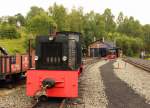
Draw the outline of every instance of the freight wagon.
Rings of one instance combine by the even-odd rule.
[[[29,63],[29,54],[17,54],[13,56],[8,55],[8,54],[5,50],[1,48],[1,52],[2,54],[0,56],[0,80],[9,80],[14,77],[18,77],[24,74],[29,68],[30,67],[29,64],[32,64],[33,68],[35,64],[34,61],[34,53],[30,55],[31,63]]]

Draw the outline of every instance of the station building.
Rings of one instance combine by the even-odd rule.
[[[99,40],[92,42],[88,47],[88,56],[91,57],[106,57],[108,53],[110,50],[113,51],[118,51],[115,44],[114,43],[114,42],[105,41]]]

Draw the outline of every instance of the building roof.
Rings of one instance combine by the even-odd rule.
[[[98,47],[111,49],[117,46],[112,42],[108,41],[101,42],[103,41],[101,40],[97,40],[93,42],[88,46],[91,47],[95,47],[93,48],[97,47],[96,48]]]

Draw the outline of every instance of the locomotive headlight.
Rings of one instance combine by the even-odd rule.
[[[66,55],[65,57],[64,55],[62,58],[63,61],[66,61],[67,59]]]
[[[35,60],[37,61],[38,60],[38,56],[35,56]]]
[[[54,39],[53,36],[50,36],[49,39],[51,41]]]

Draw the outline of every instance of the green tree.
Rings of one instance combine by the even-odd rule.
[[[30,9],[31,10],[27,13],[26,20],[30,20],[30,18],[34,18],[33,17],[41,14],[42,13],[47,13],[44,11],[45,10],[36,6],[32,6]]]
[[[48,13],[50,17],[52,17],[55,21],[57,25],[57,29],[58,31],[62,31],[69,30],[68,24],[67,13],[66,9],[61,5],[57,5],[56,3],[51,7],[49,7]]]
[[[19,13],[15,15],[16,19],[16,22],[19,22],[21,26],[24,26],[26,22],[26,21],[24,17],[21,13]]]
[[[146,50],[150,52],[150,24],[147,24],[142,27],[143,35],[143,39],[145,43],[145,49],[148,49]]]
[[[30,18],[29,17],[31,18],[27,20],[27,28],[28,32],[32,33],[32,35],[48,35],[49,33],[49,31],[54,25],[55,24],[52,18],[48,16],[48,14],[40,8],[35,8],[38,10],[36,10],[32,8],[31,7],[31,11],[27,14],[30,15],[26,17]],[[39,10],[38,12],[36,11]],[[36,13],[33,13],[34,12]]]
[[[54,22],[52,18],[48,17],[48,15],[44,14],[39,14],[41,15],[37,15],[33,17],[29,20],[28,19],[27,25],[28,31],[34,35],[48,35],[49,33],[49,31],[54,24]]]
[[[122,12],[120,12],[117,19],[117,24],[120,25],[122,24],[124,20],[124,16]]]
[[[105,31],[108,32],[114,32],[116,29],[116,24],[114,20],[115,17],[114,16],[111,12],[111,9],[107,9],[109,8],[105,9],[104,13],[103,14],[105,21]]]
[[[83,30],[83,9],[81,8],[77,9],[73,8],[71,12],[68,16],[68,20],[67,20],[69,24],[69,29],[70,31],[81,32],[82,34]]]
[[[118,32],[123,33],[129,36],[136,37],[141,37],[142,35],[142,27],[138,20],[136,20],[132,17],[127,18],[129,17],[125,17],[123,21],[124,22],[119,23],[118,28]]]
[[[117,46],[121,48],[122,49],[124,54],[128,56],[133,56],[140,53],[140,51],[143,46],[143,40],[140,38],[136,38],[130,37],[126,35],[121,35],[123,36],[119,36],[116,38],[116,42]]]
[[[94,39],[95,37],[97,40],[102,38],[103,37],[105,33],[105,29],[104,25],[105,25],[104,21],[104,17],[101,15],[97,13],[94,13],[92,10],[91,12],[86,14],[83,19],[84,19],[83,25],[84,37],[85,42],[86,46],[87,47],[89,43],[91,43]]]
[[[13,16],[9,16],[7,17],[8,19],[8,23],[11,25],[16,25],[16,18]]]
[[[20,33],[17,31],[16,26],[4,23],[5,24],[1,24],[0,27],[0,38],[2,39],[6,38],[10,39],[19,38],[20,37]]]

